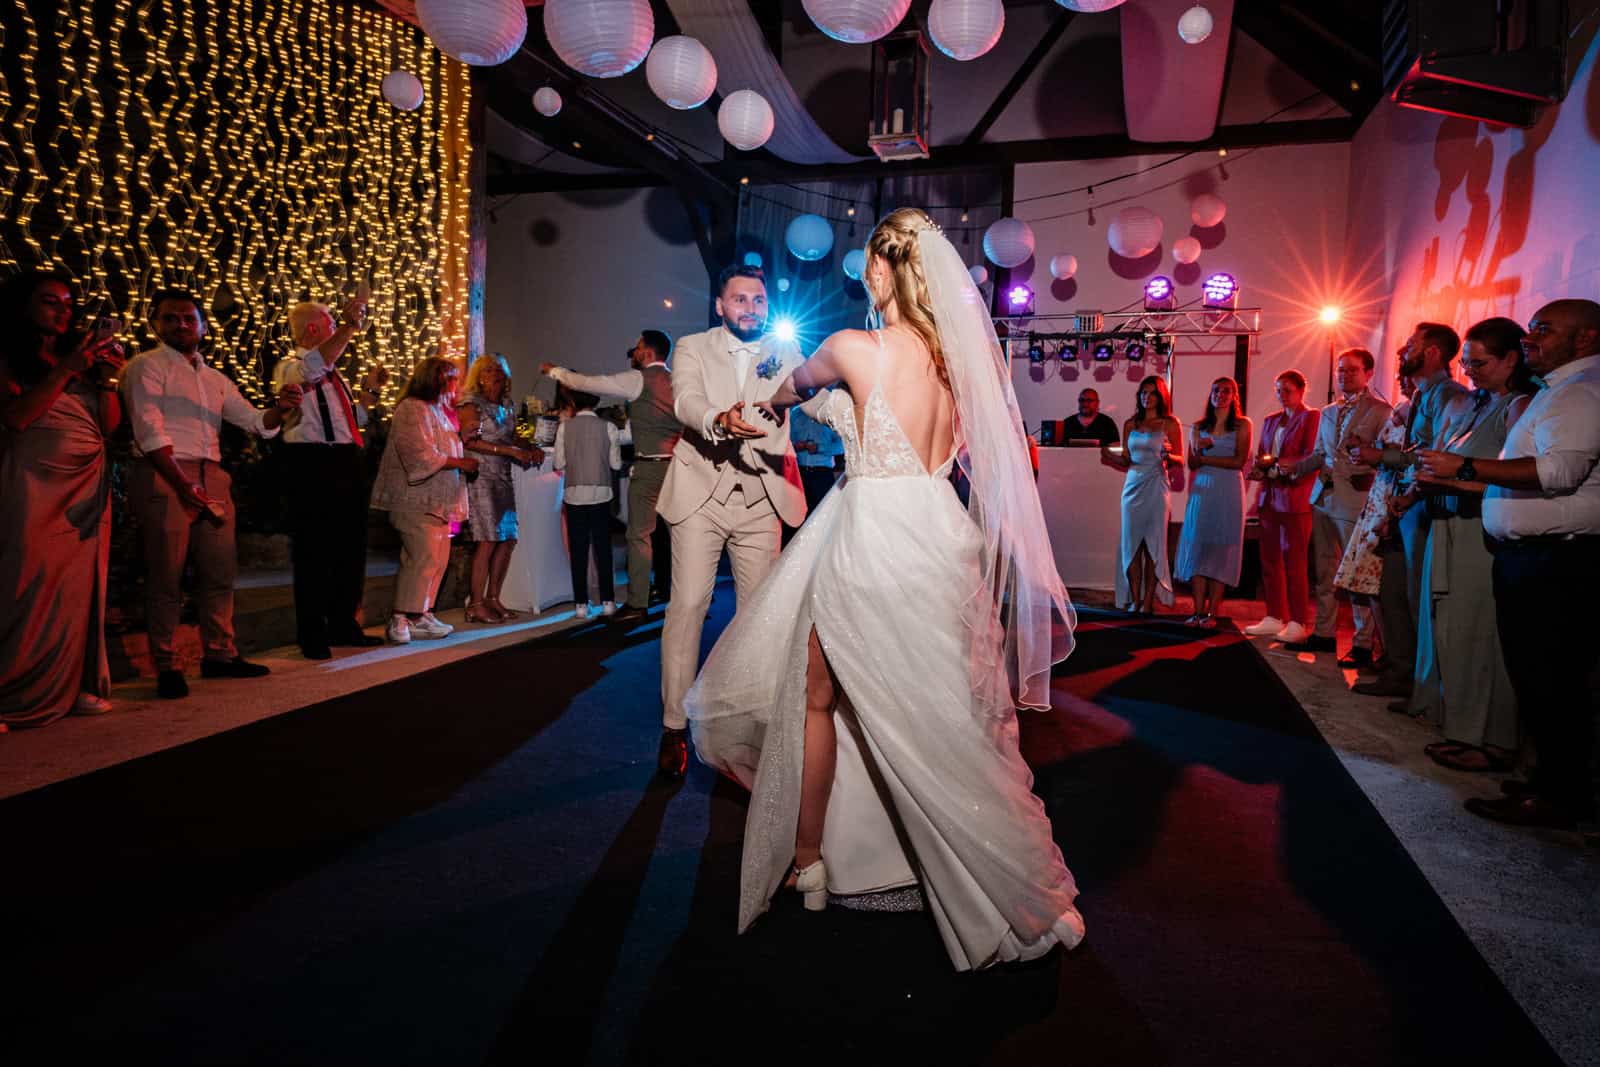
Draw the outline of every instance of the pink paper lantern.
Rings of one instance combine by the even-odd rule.
[[[1195,197],[1191,204],[1191,218],[1194,224],[1204,229],[1212,228],[1223,221],[1227,212],[1227,204],[1219,197],[1208,192]]]
[[[1186,265],[1194,263],[1199,259],[1202,252],[1202,247],[1198,239],[1191,236],[1185,236],[1174,242],[1172,251],[1174,259],[1177,263]]]
[[[1164,230],[1161,218],[1150,210],[1140,206],[1132,206],[1124,209],[1112,220],[1107,229],[1108,244],[1118,255],[1128,259],[1138,259],[1151,253],[1159,246]]]

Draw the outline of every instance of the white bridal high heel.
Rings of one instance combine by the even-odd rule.
[[[804,909],[811,911],[821,911],[825,909],[828,897],[826,873],[823,861],[819,859],[805,868],[793,866],[792,871],[795,878],[794,888],[802,894]]]

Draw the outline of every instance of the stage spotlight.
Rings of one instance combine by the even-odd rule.
[[[772,322],[768,330],[776,340],[783,342],[793,342],[797,336],[797,329],[795,324],[792,320],[785,318],[776,318]]]
[[[1099,362],[1108,362],[1112,360],[1114,355],[1114,347],[1111,341],[1102,341],[1097,344],[1093,350],[1093,360]]]
[[[1132,340],[1127,343],[1125,350],[1125,355],[1127,360],[1132,363],[1142,362],[1145,354],[1145,346],[1143,342],[1138,340]]]
[[[1239,287],[1233,275],[1223,272],[1218,272],[1206,278],[1202,284],[1203,306],[1209,309],[1232,310],[1237,307]]]
[[[1007,301],[1009,313],[1014,316],[1032,315],[1034,313],[1035,293],[1029,286],[1021,283],[1015,283],[1007,289]]]
[[[1321,309],[1319,316],[1321,322],[1325,325],[1331,326],[1338,323],[1341,318],[1341,311],[1338,307],[1328,306]]]
[[[1079,341],[1075,338],[1063,340],[1061,347],[1061,352],[1064,358],[1075,359],[1078,357],[1080,349]]]
[[[1175,287],[1172,279],[1159,275],[1149,279],[1144,288],[1144,310],[1149,311],[1170,311],[1176,307]]]
[[[1174,345],[1174,341],[1171,336],[1159,335],[1153,340],[1153,350],[1156,356],[1165,358],[1171,355]]]
[[[1036,364],[1042,363],[1045,358],[1045,352],[1044,345],[1039,341],[1036,340],[1031,342],[1027,351],[1028,357],[1031,363]]]

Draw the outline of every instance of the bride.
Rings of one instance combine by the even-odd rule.
[[[746,930],[784,884],[800,890],[807,909],[820,910],[828,898],[919,885],[949,954],[961,971],[1040,956],[1057,943],[1073,948],[1085,935],[1075,890],[1017,745],[1016,705],[1048,708],[1049,667],[1071,651],[1072,611],[1053,563],[1014,394],[991,321],[959,255],[924,213],[902,208],[885,217],[868,240],[865,279],[883,328],[835,333],[763,406],[771,418],[830,385],[821,416],[845,441],[846,477],[800,529],[768,577],[723,633],[686,700],[698,756],[752,789],[743,854],[739,929]],[[958,461],[971,484],[970,506],[962,507],[948,475]]]

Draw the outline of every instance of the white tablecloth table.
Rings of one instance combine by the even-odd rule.
[[[1063,447],[1039,448],[1040,472],[1038,487],[1058,573],[1068,587],[1097,590],[1114,590],[1121,534],[1121,496],[1125,474],[1101,464],[1099,448]],[[1181,521],[1186,498],[1181,491],[1171,494],[1171,520]]]
[[[548,462],[543,469],[513,469],[513,477],[519,528],[519,540],[512,556],[501,596],[502,602],[510,609],[536,612],[558,603],[571,600],[572,590],[568,549],[566,545],[562,512],[563,475],[550,470]]]

